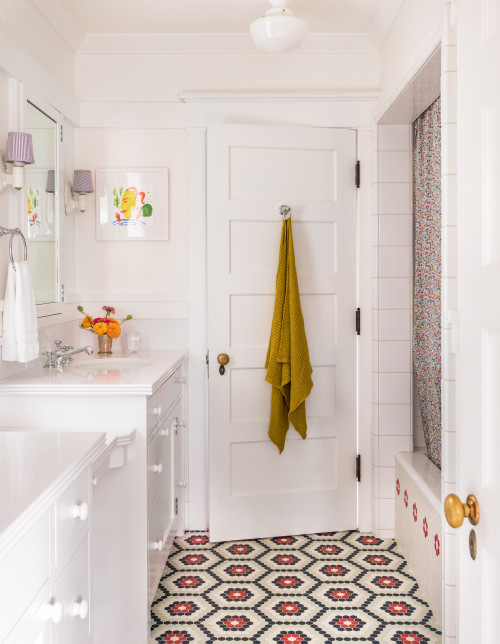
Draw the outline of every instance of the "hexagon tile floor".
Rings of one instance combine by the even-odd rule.
[[[436,644],[441,642],[440,630],[395,542],[356,532],[341,532],[211,544],[207,533],[195,532],[176,539],[153,604],[151,641],[169,644],[213,644],[233,642],[244,644],[327,644],[334,642],[389,644]]]

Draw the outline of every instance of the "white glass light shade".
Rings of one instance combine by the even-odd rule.
[[[279,11],[271,9],[267,12],[265,16],[254,21],[250,26],[250,33],[257,47],[271,53],[283,53],[294,50],[301,45],[307,33],[307,24],[302,20],[292,15],[291,11],[287,9]]]

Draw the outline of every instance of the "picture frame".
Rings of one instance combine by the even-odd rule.
[[[55,216],[56,204],[54,176],[54,170],[41,168],[33,168],[27,167],[25,182],[26,186],[25,201],[26,214],[28,222],[28,241],[55,241],[56,218]],[[50,180],[50,173],[52,173],[52,180]],[[51,182],[52,188],[49,185]]]
[[[96,169],[96,241],[146,241],[169,240],[169,192],[167,168],[133,168],[131,169]]]

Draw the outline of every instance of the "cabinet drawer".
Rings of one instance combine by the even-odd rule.
[[[173,468],[174,420],[174,415],[172,411],[162,422],[160,427],[148,445],[148,508],[156,497],[163,492],[169,476],[172,476]]]
[[[55,506],[56,516],[55,545],[56,543],[56,558],[55,562],[56,566],[60,566],[70,551],[76,547],[77,543],[83,539],[88,530],[89,492],[89,473],[86,469],[65,491],[56,502]]]
[[[39,609],[32,619],[31,619],[26,627],[22,631],[20,635],[15,635],[13,639],[9,638],[6,644],[50,644],[50,621],[44,618],[40,609]],[[49,597],[46,596],[41,606],[49,602]]]
[[[184,369],[182,364],[167,381],[148,399],[147,406],[147,427],[149,432],[155,427],[183,390]]]
[[[50,513],[48,510],[16,544],[13,548],[0,562],[0,580],[10,580],[0,602],[0,641],[4,641],[7,635],[28,608],[49,578],[50,553],[49,538]]]
[[[56,582],[54,595],[55,601],[62,602],[63,612],[61,621],[53,627],[55,635],[54,644],[82,644],[88,640],[90,630],[89,607],[89,556],[88,539],[85,539]]]

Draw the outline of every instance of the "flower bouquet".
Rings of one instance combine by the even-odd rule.
[[[82,306],[77,306],[78,310],[85,316],[80,325],[80,328],[86,329],[94,333],[98,336],[99,349],[99,353],[111,353],[111,347],[112,339],[117,338],[121,335],[121,324],[132,319],[132,315],[128,315],[119,322],[117,319],[110,317],[110,314],[115,314],[115,308],[108,306],[101,307],[105,313],[104,317],[93,318],[85,312]]]

